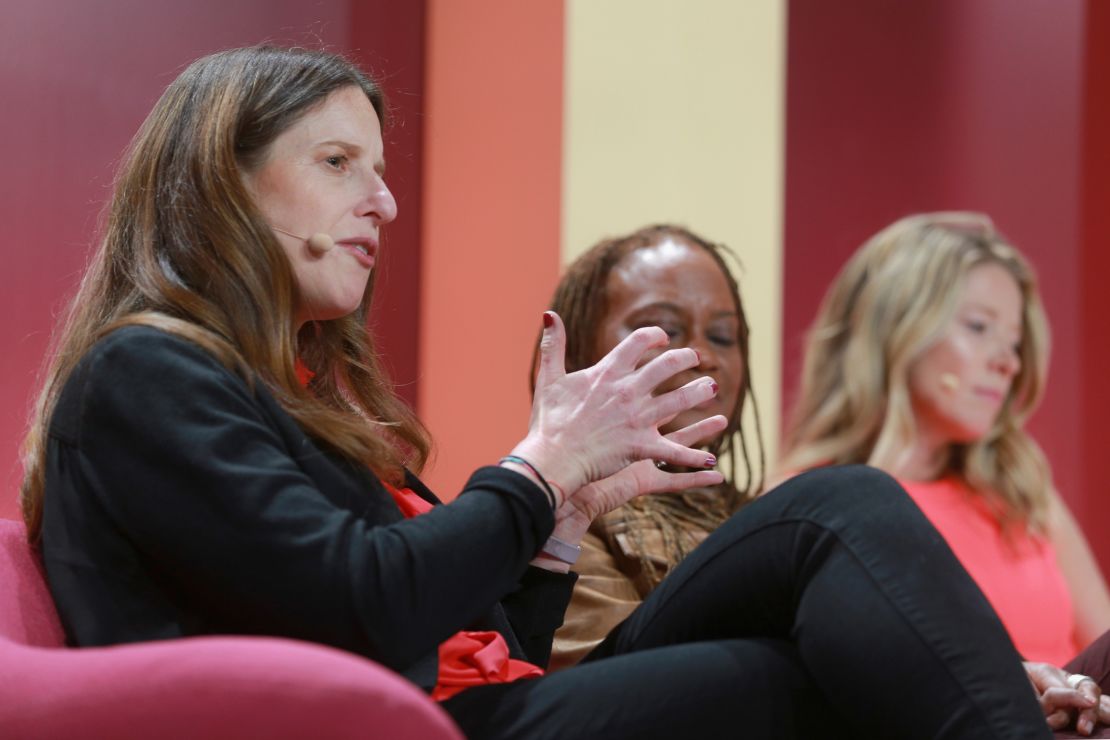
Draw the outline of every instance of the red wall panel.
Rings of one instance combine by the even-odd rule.
[[[1085,70],[1081,143],[1080,233],[1078,349],[1080,358],[1081,420],[1077,434],[1062,441],[1077,448],[1086,486],[1084,494],[1075,504],[1075,513],[1084,524],[1105,572],[1110,572],[1110,540],[1101,533],[1110,521],[1110,494],[1105,485],[1107,474],[1105,463],[1110,446],[1110,431],[1106,428],[1110,414],[1110,342],[1106,326],[1110,310],[1110,200],[1110,95],[1110,4],[1093,0],[1087,4],[1086,42],[1083,46]]]
[[[351,57],[380,81],[386,91],[393,121],[384,134],[385,139],[388,183],[398,203],[398,217],[384,232],[382,261],[375,286],[375,298],[369,323],[379,342],[379,347],[400,395],[415,409],[418,401],[419,357],[418,329],[420,317],[423,190],[423,144],[424,132],[426,0],[414,0],[398,3],[382,0],[378,2],[353,1],[348,31]]]
[[[942,72],[934,62],[946,45],[945,18],[931,10],[931,3],[861,0],[851,3],[828,3],[817,0],[791,0],[788,15],[784,224],[783,403],[789,409],[796,388],[804,330],[813,318],[828,282],[855,248],[881,226],[913,210],[936,207],[944,188],[945,167],[938,161],[943,145],[943,106],[937,104],[946,94]]]

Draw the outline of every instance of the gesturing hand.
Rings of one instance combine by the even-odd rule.
[[[585,486],[572,493],[556,512],[555,537],[576,545],[582,538],[595,518],[618,508],[633,498],[640,495],[684,490],[689,488],[714,486],[724,481],[721,473],[715,470],[706,470],[686,472],[668,472],[661,469],[651,460],[643,460],[630,465],[613,475]],[[694,444],[719,434],[728,424],[726,417],[717,414],[671,434],[665,438],[682,445]]]
[[[697,353],[691,349],[667,350],[640,366],[644,353],[669,343],[665,331],[655,327],[637,329],[594,366],[568,375],[565,371],[565,331],[560,317],[547,311],[540,349],[541,354],[528,436],[512,452],[531,461],[551,481],[568,494],[592,482],[605,478],[640,460],[655,460],[686,468],[709,468],[716,462],[711,455],[662,436],[657,427],[681,412],[713,398],[718,388],[711,378],[703,377],[657,397],[651,392],[666,379],[698,364]],[[641,467],[637,475],[649,474]]]

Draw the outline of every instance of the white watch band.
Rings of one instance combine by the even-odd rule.
[[[576,562],[581,552],[581,547],[577,545],[573,545],[552,536],[545,542],[540,552],[552,558],[571,565]]]

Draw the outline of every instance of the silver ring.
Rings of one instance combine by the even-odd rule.
[[[1078,689],[1078,686],[1084,681],[1091,681],[1095,683],[1094,679],[1089,676],[1082,674],[1071,674],[1066,678],[1066,682],[1071,689]]]

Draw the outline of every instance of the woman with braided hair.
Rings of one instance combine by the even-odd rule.
[[[730,420],[725,431],[701,442],[704,448],[727,465],[723,466],[724,482],[714,486],[641,496],[596,519],[582,542],[582,553],[574,570],[580,575],[562,628],[557,632],[552,657],[552,668],[571,666],[589,652],[661,582],[673,566],[761,490],[764,459],[757,406],[752,391],[749,363],[749,329],[737,283],[725,261],[736,258],[729,249],[680,226],[662,224],[645,227],[625,235],[604,239],[578,258],[567,270],[555,293],[550,307],[564,319],[567,332],[567,369],[572,370],[593,365],[632,331],[645,326],[659,326],[667,332],[671,347],[689,347],[697,350],[700,364],[689,372],[712,376],[721,390],[711,402],[681,414],[662,428],[665,433],[716,413]],[[751,408],[756,431],[754,440],[747,437],[740,421],[745,407]]]

